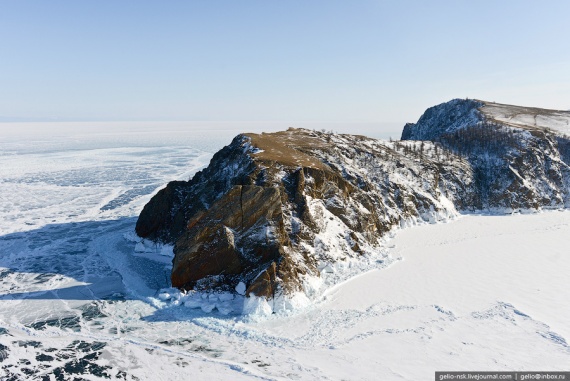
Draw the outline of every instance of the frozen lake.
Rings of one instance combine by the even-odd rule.
[[[435,370],[568,370],[570,359],[570,291],[568,287],[570,211],[557,211],[515,216],[466,216],[447,224],[419,226],[398,232],[386,247],[395,263],[386,269],[370,271],[332,288],[317,304],[290,317],[275,316],[255,323],[238,315],[207,314],[159,297],[159,290],[168,287],[169,258],[159,254],[135,254],[134,226],[138,213],[153,194],[170,180],[187,179],[207,164],[211,156],[239,132],[281,129],[288,126],[260,123],[249,126],[230,124],[190,125],[172,122],[157,126],[151,123],[121,124],[0,124],[0,379],[99,378],[107,377],[130,380],[170,380],[185,375],[196,380],[284,379],[303,380],[397,380],[432,379]]]

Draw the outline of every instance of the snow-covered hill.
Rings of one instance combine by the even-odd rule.
[[[544,128],[553,130],[566,135],[570,135],[570,111],[552,110],[528,107],[508,105],[491,102],[483,102],[483,106],[480,108],[480,112],[484,114],[486,118],[507,125],[519,128]]]
[[[408,123],[403,129],[402,140],[429,140],[452,151],[468,161],[473,171],[480,201],[476,209],[504,209],[509,210],[566,207],[570,202],[570,137],[566,134],[570,116],[570,112],[566,112],[498,104],[475,100],[465,100],[457,99],[428,109],[416,124]]]
[[[137,233],[144,238],[174,245],[175,255],[172,280],[174,286],[189,290],[236,293],[236,288],[245,286],[246,311],[286,311],[308,303],[332,285],[365,269],[386,265],[388,260],[382,252],[381,243],[386,233],[397,227],[410,225],[422,221],[445,220],[456,215],[456,206],[463,210],[475,204],[475,191],[472,172],[467,161],[430,143],[400,142],[386,142],[359,136],[334,134],[298,129],[278,133],[240,135],[214,156],[209,166],[188,182],[173,182],[161,191],[146,205],[137,222]]]
[[[405,125],[401,142],[387,142],[354,135],[335,134],[294,128],[278,133],[238,135],[231,144],[216,153],[208,167],[187,182],[171,182],[146,205],[137,222],[137,235],[152,241],[174,245],[173,286],[186,290],[228,293],[229,297],[244,296],[244,311],[269,313],[290,310],[309,303],[339,281],[378,263],[386,264],[389,259],[382,254],[382,239],[393,229],[418,223],[446,220],[462,212],[486,211],[509,213],[518,211],[563,208],[570,204],[570,139],[557,130],[565,114],[532,108],[533,116],[543,124],[525,125],[521,107],[498,106],[475,100],[453,100],[427,110],[417,123]],[[220,302],[207,307],[226,311],[236,307]],[[504,113],[512,116],[508,125],[498,120]],[[543,127],[550,120],[552,128]]]

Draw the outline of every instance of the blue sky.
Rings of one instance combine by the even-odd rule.
[[[427,107],[454,98],[470,97],[499,102],[570,110],[570,1],[375,1],[297,0],[127,1],[26,1],[4,0],[0,8],[0,116],[32,119],[95,120],[289,121],[414,122]]]

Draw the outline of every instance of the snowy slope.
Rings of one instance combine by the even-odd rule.
[[[540,109],[536,108],[509,105],[487,102],[484,103],[480,110],[487,118],[511,126],[521,128],[535,127],[536,128],[547,128],[570,136],[570,111]]]
[[[312,364],[331,379],[378,379],[401,380],[432,379],[434,370],[453,369],[517,370],[534,368],[563,370],[567,365],[570,349],[566,340],[570,335],[568,295],[565,279],[570,260],[566,249],[567,241],[564,235],[570,232],[570,213],[566,211],[527,215],[505,216],[466,216],[447,224],[426,225],[403,230],[391,241],[391,255],[401,259],[387,269],[371,271],[354,278],[329,292],[326,299],[315,309],[288,319],[274,319],[261,324],[264,328],[308,346],[311,350],[299,352],[298,358]]]

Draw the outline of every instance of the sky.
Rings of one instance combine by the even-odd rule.
[[[207,0],[163,1],[129,0],[68,1],[0,0],[0,119],[5,120],[140,121],[318,121],[377,123],[415,122],[426,108],[456,98],[473,98],[512,104],[570,110],[570,1],[474,1],[282,0]]]

